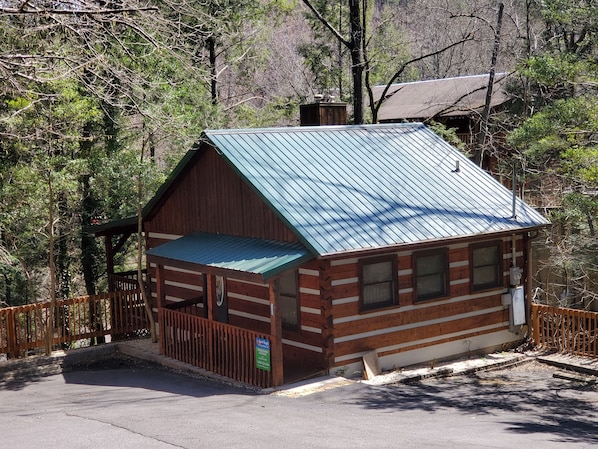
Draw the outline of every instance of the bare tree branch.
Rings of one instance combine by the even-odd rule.
[[[437,55],[473,39],[473,33],[468,33],[464,38],[456,42],[454,42],[438,50],[412,59],[402,64],[400,68],[398,69],[387,83],[380,96],[377,102],[375,99],[371,85],[367,84],[367,89],[370,107],[374,123],[376,123],[380,108],[387,97],[389,89],[405,70],[409,66],[417,62]]]
[[[316,17],[334,36],[348,48],[351,49],[351,41],[346,39],[338,30],[334,27],[330,23],[312,4],[309,0],[302,0],[305,5],[309,8]]]

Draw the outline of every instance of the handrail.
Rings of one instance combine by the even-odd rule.
[[[598,357],[598,313],[590,311],[558,307],[536,304],[532,304],[532,322],[533,338],[536,345],[545,348],[582,356]]]
[[[203,301],[203,295],[202,295],[189,299],[181,301],[168,303],[164,307],[170,310],[178,310],[186,307],[191,306],[202,303]]]
[[[0,309],[0,353],[6,353],[10,357],[19,357],[34,349],[46,347],[48,343],[48,326],[52,331],[50,346],[69,344],[77,341],[110,335],[114,338],[147,329],[148,323],[139,290],[129,290],[90,296],[85,296],[56,301],[53,311],[51,302],[37,303]],[[52,316],[54,322],[48,325]]]
[[[256,364],[256,338],[271,339],[268,335],[172,310],[159,308],[159,319],[161,334],[161,353],[167,356],[178,360],[250,385],[262,387],[272,387],[271,371],[259,369]]]

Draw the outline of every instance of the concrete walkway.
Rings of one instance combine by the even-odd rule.
[[[21,377],[37,377],[58,374],[62,371],[93,364],[123,355],[136,359],[157,364],[182,373],[227,385],[290,397],[301,396],[357,382],[377,386],[416,381],[427,378],[469,374],[482,370],[498,369],[534,360],[553,365],[563,369],[598,377],[598,359],[555,353],[529,352],[524,353],[508,352],[494,353],[479,357],[456,360],[432,366],[427,365],[415,366],[379,375],[369,380],[354,379],[332,376],[324,376],[284,386],[280,388],[261,390],[159,354],[159,345],[146,338],[108,343],[103,345],[66,351],[56,351],[50,356],[36,356],[20,359],[0,361],[0,382]]]
[[[301,396],[342,386],[350,383],[361,382],[365,384],[381,386],[416,381],[428,378],[470,374],[477,371],[499,369],[535,360],[567,370],[598,377],[598,359],[557,353],[535,352],[530,351],[525,353],[509,352],[497,352],[478,357],[459,359],[439,364],[433,367],[426,365],[414,366],[391,372],[381,374],[370,380],[352,379],[328,375],[322,376],[283,386],[279,388],[260,390],[264,393],[271,393],[282,396],[293,397]],[[229,385],[248,387],[232,380],[164,356],[159,355],[159,345],[151,343],[149,339],[140,339],[118,342],[118,352],[128,356],[153,362],[172,369],[189,374],[195,375]]]

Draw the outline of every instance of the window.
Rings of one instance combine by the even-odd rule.
[[[291,329],[298,329],[299,325],[298,283],[298,274],[296,270],[293,270],[282,275],[279,280],[279,306],[282,319],[282,324],[284,328]]]
[[[414,254],[415,300],[424,300],[438,298],[448,296],[449,288],[449,276],[448,251],[445,249],[415,253]]]
[[[495,242],[473,245],[471,247],[471,282],[473,291],[482,290],[503,285],[503,274],[501,244],[500,240]]]
[[[385,257],[360,261],[361,308],[364,310],[388,306],[392,305],[396,303],[397,281],[396,257]]]

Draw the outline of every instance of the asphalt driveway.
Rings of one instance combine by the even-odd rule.
[[[299,397],[257,393],[182,375],[156,366],[116,359],[80,370],[46,377],[23,378],[0,382],[0,445],[10,449],[67,448],[141,448],[146,449],[193,448],[461,448],[598,448],[598,387],[591,382],[582,382],[552,377],[560,370],[534,362],[503,370],[382,387],[357,382]]]

